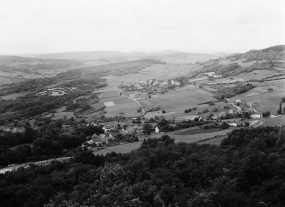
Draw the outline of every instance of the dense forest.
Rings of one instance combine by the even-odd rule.
[[[54,162],[45,166],[35,166],[0,175],[0,206],[46,206],[50,207],[59,206],[71,207],[88,206],[174,206],[216,207],[229,206],[237,207],[244,206],[248,207],[275,206],[280,207],[285,205],[285,129],[277,127],[261,127],[253,129],[242,128],[232,131],[220,146],[179,143],[174,143],[174,139],[164,135],[160,138],[144,140],[139,149],[126,154],[110,153],[105,156],[95,155],[88,151],[78,152],[72,161],[64,162]]]

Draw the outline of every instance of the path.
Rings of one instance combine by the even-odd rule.
[[[138,99],[127,97],[129,96],[124,95],[122,91],[119,91],[119,95],[120,95],[125,98],[129,99],[135,102],[136,102],[136,103],[140,108],[142,110],[141,113],[141,117],[143,117],[145,113],[145,111],[141,105],[137,100]]]

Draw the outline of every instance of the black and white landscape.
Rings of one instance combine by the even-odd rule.
[[[1,1],[0,19],[0,207],[92,207],[230,207],[285,207],[285,2],[280,0],[241,1],[211,0],[196,1],[172,0],[107,0],[103,1],[55,0]]]

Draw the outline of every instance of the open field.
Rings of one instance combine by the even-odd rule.
[[[255,109],[260,113],[268,111],[272,114],[276,115],[279,104],[282,97],[284,97],[285,93],[285,80],[280,80],[276,81],[271,81],[255,84],[258,86],[257,87],[243,94],[238,95],[230,99],[233,100],[240,99],[245,102],[249,102],[253,103]],[[272,92],[268,92],[268,88],[272,88],[273,90]]]
[[[112,152],[121,153],[126,153],[131,152],[131,151],[139,148],[142,142],[140,141],[137,142],[124,144],[123,144],[108,148],[100,150],[93,152],[94,155],[101,155],[99,154],[106,155],[108,153]]]
[[[211,101],[212,101],[216,100],[213,98],[211,93],[201,89],[189,86],[184,87],[177,90],[169,91],[168,93],[164,94],[158,95],[158,97],[152,98],[149,100],[152,104],[154,106],[161,106],[163,110],[164,109],[166,110],[180,108],[186,106],[193,107],[200,103]]]
[[[213,137],[217,135],[225,135],[233,130],[234,129],[226,129],[228,130],[223,130],[215,132],[206,133],[190,135],[178,135],[176,134],[180,132],[178,131],[166,133],[164,134],[168,134],[171,137],[175,138],[175,142],[195,142],[206,138]],[[189,130],[187,129],[185,130],[181,130],[181,132]]]
[[[175,142],[185,142],[189,143],[198,141],[204,139],[216,136],[217,135],[225,135],[233,130],[231,129],[226,129],[228,130],[224,130],[216,132],[199,134],[191,135],[180,135],[174,134],[178,132],[178,131],[173,132],[169,132],[162,134],[153,134],[149,137],[154,138],[161,137],[161,136],[166,134],[175,139]],[[129,143],[121,145],[119,145],[109,148],[93,152],[93,154],[102,154],[104,155],[113,151],[119,153],[127,153],[139,148],[142,142],[143,141],[139,141],[134,143]],[[181,132],[186,130],[180,130]]]
[[[221,143],[223,139],[227,138],[227,136],[224,136],[216,138],[203,142],[199,143],[202,144],[218,145],[218,147]]]
[[[5,100],[15,100],[19,97],[22,97],[26,95],[28,93],[17,93],[8,95],[0,97]]]
[[[137,104],[133,101],[129,99],[125,98],[122,98],[118,99],[114,99],[112,102],[115,104],[111,107],[106,107],[105,110],[107,113],[104,115],[108,117],[113,117],[119,115],[123,115],[126,117],[135,117],[140,115],[142,113],[138,113],[137,110],[139,108]]]
[[[263,122],[262,126],[280,126],[285,125],[285,116],[279,116],[281,117],[271,118],[262,119],[264,123]]]
[[[195,105],[187,105],[179,108],[169,109],[171,110],[166,110],[167,113],[162,113],[161,111],[153,112],[149,112],[144,116],[147,118],[149,118],[157,116],[162,116],[162,115],[166,118],[172,118],[173,116],[178,117],[191,116],[198,115],[198,112],[202,112],[207,109],[209,112],[200,114],[203,117],[205,117],[212,113],[215,116],[219,115],[222,112],[229,112],[229,110],[234,109],[235,109],[232,105],[227,103],[221,102],[217,102],[215,105],[211,106],[207,105],[209,104]],[[192,110],[191,112],[187,113],[184,112],[185,110],[190,108],[191,109],[193,108],[196,107],[196,110]],[[219,110],[216,112],[212,112],[213,108],[214,109],[216,108]],[[224,106],[228,106],[231,108],[227,109],[224,109]]]
[[[209,133],[221,131],[222,130],[218,128],[214,128],[212,129],[206,129],[208,130],[202,129],[191,129],[176,133],[178,135],[191,135],[198,134]]]
[[[251,79],[260,79],[270,76],[279,74],[281,74],[271,70],[254,70],[254,71],[247,73],[243,73],[236,76],[238,78],[240,78],[244,80],[245,81],[247,81]]]
[[[110,107],[115,106],[115,103],[112,101],[106,101],[108,102],[104,102],[104,104],[106,107]]]

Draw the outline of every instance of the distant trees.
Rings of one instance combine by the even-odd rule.
[[[147,135],[151,134],[151,133],[153,130],[152,125],[148,124],[150,123],[145,123],[143,126],[143,134]]]
[[[268,111],[261,114],[263,115],[261,116],[265,117],[269,117],[270,116],[270,112]]]
[[[196,110],[196,107],[195,107],[191,109],[188,109],[184,110],[184,113],[188,113],[192,111],[192,110]]]

